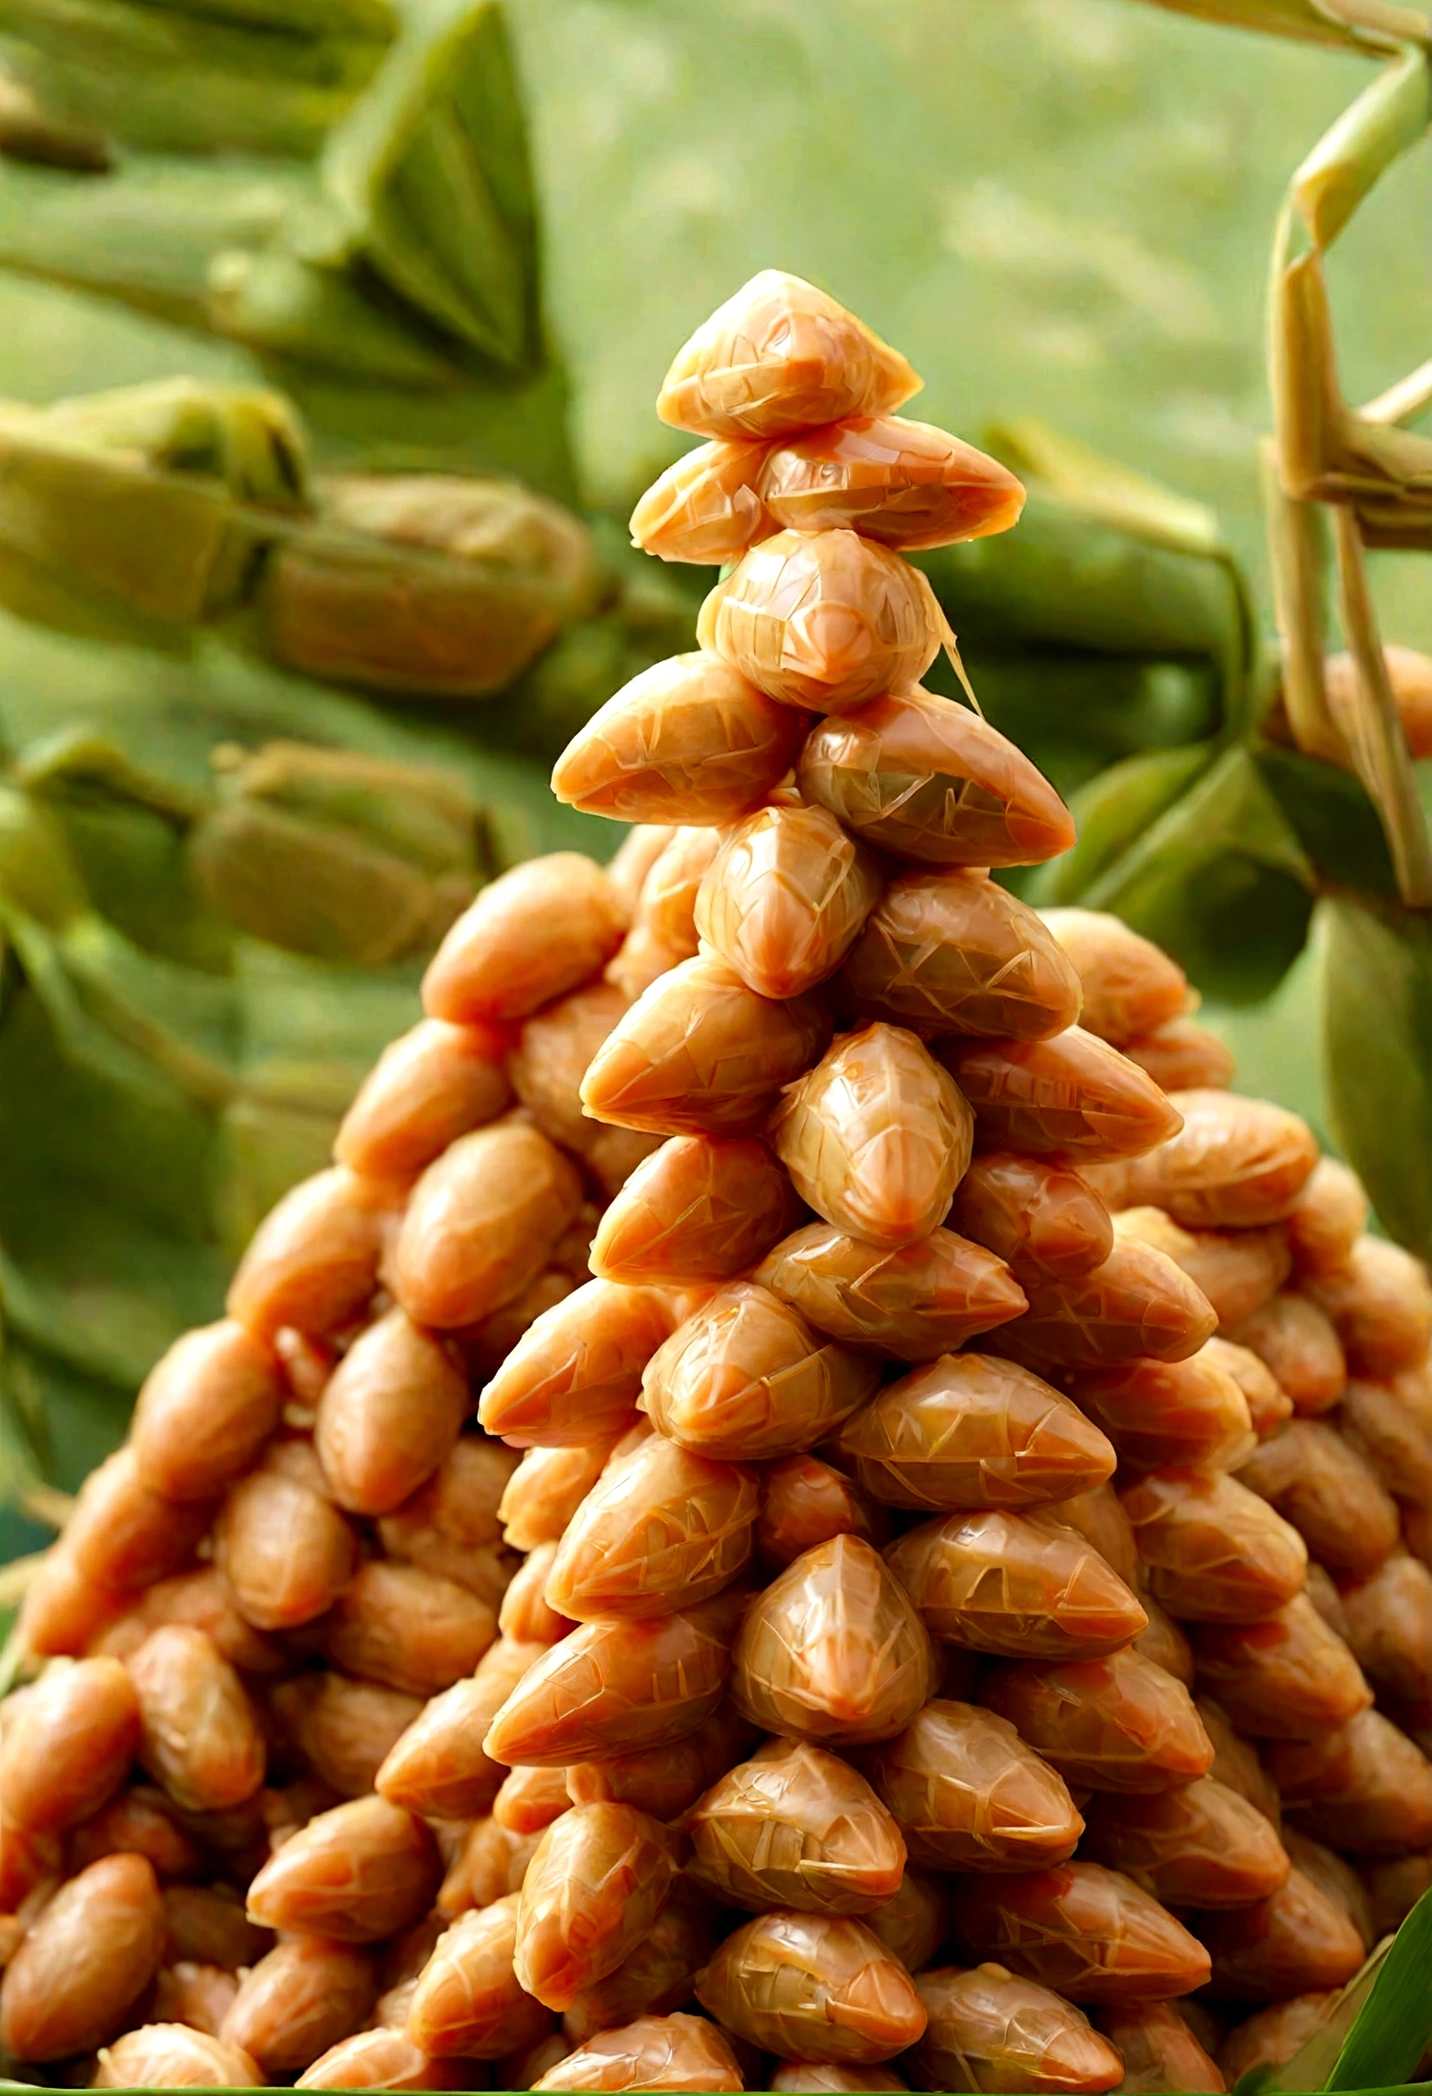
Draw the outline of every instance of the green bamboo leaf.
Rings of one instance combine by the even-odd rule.
[[[1312,908],[1313,872],[1298,840],[1246,749],[1230,747],[1079,896],[1084,906],[1114,911],[1172,953],[1206,993],[1239,1005],[1265,997],[1280,981],[1305,943]]]
[[[91,1470],[124,1441],[132,1402],[132,1390],[98,1375],[88,1374],[56,1352],[37,1348],[15,1331],[6,1334],[3,1374],[6,1397],[38,1423],[41,1455],[36,1465],[45,1482],[66,1491],[75,1492]]]
[[[1281,644],[1281,692],[1295,743],[1307,754],[1341,762],[1343,739],[1332,717],[1325,684],[1328,624],[1328,577],[1331,553],[1326,517],[1321,506],[1293,499],[1282,486],[1275,446],[1266,438],[1260,446],[1259,460],[1276,620]]]
[[[138,74],[151,67],[225,74],[269,82],[287,80],[337,90],[352,82],[357,52],[367,54],[369,66],[386,41],[386,33],[346,37],[292,32],[285,24],[190,5],[155,5],[152,0],[5,0],[5,34],[67,63]]]
[[[394,289],[440,327],[500,365],[517,371],[535,361],[535,211],[519,89],[499,0],[427,0],[414,11],[374,83],[327,144],[323,166],[326,187],[345,215],[347,252],[363,254]]]
[[[1113,876],[1121,859],[1156,820],[1172,807],[1214,760],[1214,746],[1206,742],[1185,748],[1153,752],[1110,766],[1074,797],[1072,804],[1079,836],[1075,847],[1041,869],[1026,892],[1031,900],[1046,905],[1078,902],[1094,884]]]
[[[1432,2045],[1432,1893],[1424,1894],[1403,1923],[1376,1972],[1367,1997],[1323,2087],[1330,2091],[1347,2091],[1396,2083],[1412,2076]]]
[[[1347,771],[1291,750],[1263,746],[1254,753],[1255,763],[1322,881],[1396,900],[1397,886],[1383,831],[1374,809],[1358,779]]]
[[[1226,550],[1217,515],[1205,505],[1184,497],[1029,416],[995,425],[987,435],[991,450],[1018,472],[1037,477],[1046,490],[1114,528],[1182,552],[1205,556]]]
[[[1432,908],[1432,837],[1418,794],[1418,783],[1383,652],[1358,521],[1352,512],[1342,506],[1335,512],[1334,533],[1337,552],[1341,620],[1354,670],[1350,707],[1340,722],[1352,760],[1382,823],[1402,900],[1412,908]]]
[[[1172,659],[1206,657],[1216,665],[1223,692],[1223,724],[1231,730],[1241,724],[1255,642],[1247,592],[1235,564],[1221,554],[1189,553],[1118,527],[1037,488],[1032,490],[1017,532],[918,555],[949,619],[972,655],[1032,647]]]
[[[0,168],[0,258],[6,266],[58,283],[115,298],[141,311],[191,327],[205,324],[212,258],[223,251],[257,249],[278,233],[290,208],[313,191],[310,170],[276,163],[208,162],[200,159],[154,155],[131,158],[103,180],[87,180],[10,165]]]
[[[202,1241],[213,1237],[212,1186],[216,1123],[212,1112],[161,1076],[138,1087],[66,1054],[64,1041],[29,983],[22,980],[0,1018],[0,1152],[26,1184],[53,1181],[80,1188],[104,1205],[125,1208],[160,1235]],[[35,1099],[44,1099],[44,1112],[35,1111]]]
[[[88,913],[89,899],[63,830],[53,815],[24,792],[0,781],[0,908],[26,915],[47,931],[58,935]]]
[[[1338,896],[1322,903],[1320,914],[1324,930],[1322,1025],[1329,1113],[1340,1149],[1364,1180],[1376,1211],[1392,1235],[1425,1258],[1432,1254],[1432,962],[1432,929],[1424,916],[1387,903]]]
[[[385,43],[397,32],[396,11],[384,0],[147,0],[147,4],[195,18],[277,32],[285,36]]]
[[[264,356],[276,356],[370,383],[417,390],[451,386],[456,375],[451,355],[414,322],[407,309],[389,310],[351,272],[311,262],[280,243],[261,249],[223,248],[214,253],[208,268],[204,312],[214,331]]]

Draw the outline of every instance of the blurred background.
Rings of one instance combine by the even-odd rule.
[[[1257,734],[1272,626],[1256,446],[1269,424],[1264,307],[1273,225],[1293,168],[1372,76],[1363,56],[1238,32],[1123,0],[522,0],[0,0],[0,1306],[0,1558],[41,1544],[44,1510],[116,1441],[139,1377],[180,1328],[215,1315],[233,1252],[283,1187],[322,1163],[335,1120],[382,1043],[410,1021],[423,957],[482,877],[529,852],[578,841],[607,856],[615,835],[550,803],[545,772],[572,728],[645,663],[687,645],[707,572],[662,569],[625,547],[625,514],[686,441],[656,422],[652,399],[676,345],[753,271],[775,264],[823,284],[908,355],[926,381],[913,411],[1031,467],[1032,503],[1019,533],[929,560],[988,713],[1107,825],[1101,782],[1136,762],[1104,877],[1139,826],[1126,810],[1153,778],[1155,814]],[[1250,767],[1173,889],[1141,887],[1126,911],[1176,948],[1238,1056],[1242,1087],[1285,1100],[1328,1133],[1317,1009],[1322,929],[1306,850]],[[1345,394],[1363,400],[1419,361],[1432,305],[1426,154],[1392,168],[1329,261]],[[1381,552],[1374,579],[1384,636],[1432,651],[1425,560]],[[1181,503],[1086,501],[1096,468],[1076,445],[1162,485]],[[1133,879],[1095,895],[1078,879],[1055,891],[1123,908]]]

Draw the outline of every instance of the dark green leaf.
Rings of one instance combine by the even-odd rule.
[[[1432,928],[1424,918],[1395,906],[1340,897],[1324,902],[1320,913],[1325,934],[1322,1019],[1329,1110],[1340,1148],[1363,1179],[1377,1212],[1391,1234],[1424,1258],[1432,1255]]]
[[[1375,811],[1359,780],[1350,772],[1291,750],[1263,746],[1254,754],[1256,764],[1321,878],[1332,883],[1395,899],[1396,886],[1387,846]]]
[[[370,89],[330,139],[323,162],[326,187],[345,212],[347,252],[363,254],[396,291],[441,328],[500,365],[516,371],[534,361],[536,301],[533,199],[520,97],[499,0],[422,0]]]
[[[1234,1004],[1269,995],[1303,947],[1312,910],[1312,873],[1296,839],[1246,751],[1235,746],[1214,764],[1079,896],[1086,907],[1113,910],[1177,957],[1199,987]]]
[[[1324,2087],[1330,2091],[1345,2091],[1394,2084],[1411,2076],[1432,2046],[1432,1894],[1426,1892],[1403,1923],[1374,1980],[1367,1999],[1345,2041]]]
[[[1080,899],[1093,884],[1114,877],[1119,861],[1212,763],[1215,749],[1207,742],[1187,748],[1157,751],[1110,766],[1074,796],[1072,804],[1079,840],[1071,850],[1039,870],[1028,891],[1031,899],[1047,904],[1070,903]]]

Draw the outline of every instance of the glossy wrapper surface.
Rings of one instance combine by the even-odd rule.
[[[1145,1202],[1163,1209],[1186,1227],[1243,1227],[1277,1222],[1293,1210],[1318,1160],[1317,1144],[1307,1126],[1295,1115],[1268,1102],[1246,1098],[1221,1090],[1196,1089],[1172,1094],[1171,1104],[1184,1120],[1182,1130],[1129,1169],[1127,1203]]]
[[[1108,1799],[1092,1807],[1081,1855],[1123,1872],[1155,1897],[1176,1908],[1217,1908],[1245,1906],[1272,1894],[1285,1882],[1291,1865],[1274,1828],[1253,1805],[1209,1775],[1185,1785],[1157,1793]]]
[[[615,1431],[630,1414],[640,1389],[642,1373],[655,1350],[670,1335],[671,1319],[668,1303],[654,1291],[595,1278],[541,1314],[521,1337],[482,1393],[477,1414],[484,1429],[517,1445],[583,1445]]]
[[[542,1654],[510,1694],[486,1735],[485,1748],[492,1759],[512,1765],[567,1765],[671,1745],[698,1731],[720,1703],[731,1666],[729,1612],[708,1604],[702,1609],[651,1619],[608,1619],[585,1624]]]
[[[477,1911],[462,1914],[440,1938],[418,1982],[407,2017],[407,2036],[432,2057],[499,2058],[539,2039],[551,2029],[551,2014],[520,1986],[514,1964],[520,1895],[506,1894]]]
[[[754,1278],[790,1305],[820,1331],[847,1345],[878,1350],[904,1360],[927,1360],[960,1347],[968,1340],[1020,1316],[1028,1300],[1003,1263],[981,1248],[940,1227],[915,1245],[890,1249],[873,1246],[828,1224],[805,1226],[775,1246],[758,1268]]]
[[[864,1762],[879,1794],[899,1826],[915,1864],[953,1872],[1036,1870],[1071,1856],[1084,1827],[1062,1778],[1020,1740],[1013,1726],[994,1712],[939,1698],[925,1705],[902,1734],[873,1750]]]
[[[1237,1726],[1257,1740],[1305,1740],[1353,1719],[1371,1702],[1371,1690],[1347,1644],[1327,1626],[1304,1592],[1258,1622],[1203,1622],[1196,1631],[1199,1678]]]
[[[1105,1431],[1129,1470],[1138,1471],[1168,1466],[1215,1470],[1238,1464],[1253,1454],[1254,1434],[1246,1396],[1206,1344],[1184,1359],[1171,1362],[1145,1358],[1110,1367],[1082,1369],[1070,1382],[1072,1400]]]
[[[817,987],[838,969],[879,897],[883,883],[874,857],[846,834],[834,817],[819,807],[773,805],[752,814],[726,831],[700,882],[695,904],[695,928],[700,938],[754,990],[766,997],[786,999]]]
[[[524,862],[487,885],[447,935],[423,978],[424,1009],[428,1016],[464,1025],[483,1020],[506,1021],[521,1018],[590,978],[617,949],[624,929],[618,902],[602,869],[581,853],[563,852]]]
[[[751,544],[770,535],[776,527],[761,500],[757,485],[768,448],[764,443],[718,440],[696,448],[682,457],[653,483],[636,504],[630,522],[633,545],[664,560],[720,565],[738,560]]]
[[[503,1306],[536,1278],[558,1238],[579,1211],[582,1187],[574,1165],[537,1129],[509,1119],[458,1139],[425,1171],[413,1190],[392,1256],[392,1288],[402,1306],[417,1323],[446,1330],[475,1323]]]
[[[814,428],[847,416],[882,414],[903,404],[922,384],[907,362],[830,296],[798,277],[771,268],[758,273],[709,317],[676,354],[658,397],[657,413],[664,422],[705,435],[766,437]]]
[[[349,1943],[376,1942],[402,1931],[429,1909],[440,1878],[438,1853],[431,1834],[419,1819],[380,1796],[358,1799],[317,1816],[286,1842],[255,1877],[248,1891],[248,1909],[253,1918],[275,1929],[306,1932]]]
[[[720,2031],[704,2018],[683,2014],[640,2016],[625,2025],[596,2034],[532,2084],[535,2090],[738,2091],[746,2086],[731,2049]]]
[[[883,1387],[870,1404],[846,1423],[838,1440],[843,1453],[854,1460],[860,1481],[876,1498],[896,1506],[933,1510],[1034,1506],[1092,1489],[1113,1475],[1115,1458],[1108,1440],[1069,1400],[1028,1370],[990,1355],[964,1353],[946,1356]]]
[[[890,551],[848,530],[834,529],[808,534],[785,529],[753,546],[705,600],[697,624],[697,641],[774,699],[792,707],[837,715],[888,692],[915,685],[931,664],[948,629],[927,578]]]
[[[1124,2071],[1118,2052],[1090,2026],[1082,2011],[1056,1993],[997,1964],[985,1963],[970,1969],[947,1967],[923,1972],[916,1983],[928,2017],[927,2030],[908,2061],[915,2087],[938,2090],[1097,2092],[1117,2087]]]
[[[1306,1576],[1307,1551],[1301,1537],[1267,1505],[1230,1477],[1170,1468],[1153,1473],[1122,1495],[1124,1508],[1133,1524],[1150,1591],[1180,1620],[1252,1623],[1273,1613],[1300,1592]]]
[[[941,1055],[974,1110],[979,1146],[1063,1158],[1076,1164],[1135,1157],[1165,1142],[1179,1125],[1178,1111],[1139,1067],[1083,1028],[1068,1022],[1050,1038],[945,1043]]]
[[[34,1922],[0,1978],[0,2048],[16,2061],[42,2063],[93,2050],[119,2033],[128,2012],[157,1972],[165,1943],[166,1919],[154,1871],[146,1859],[131,1854],[102,1858],[59,1889]]]
[[[714,1461],[653,1434],[607,1472],[578,1510],[559,1545],[545,1591],[550,1605],[578,1621],[601,1616],[655,1616],[692,1606],[718,1593],[738,1575],[751,1553],[757,1508],[757,1476],[748,1467]]]
[[[843,978],[849,993],[863,1008],[928,1033],[954,1033],[1041,1041],[1073,1025],[1079,1016],[1079,981],[1072,967],[1035,912],[979,871],[915,872],[900,875],[891,882],[852,949]]]
[[[1129,1647],[1102,1658],[1054,1663],[1028,1662],[995,1668],[982,1685],[988,1706],[1011,1721],[1028,1743],[1074,1786],[1128,1794],[1156,1792],[1195,1781],[1213,1768],[1214,1749],[1185,1685]]]
[[[423,1171],[455,1138],[498,1117],[512,1096],[503,1066],[504,1045],[497,1031],[484,1025],[459,1026],[439,1019],[426,1019],[390,1044],[356,1095],[335,1138],[334,1159],[354,1172],[376,1179],[405,1179]]]
[[[1063,1278],[1087,1273],[1107,1260],[1113,1246],[1113,1222],[1102,1200],[1071,1167],[996,1149],[974,1159],[958,1185],[950,1213],[951,1225],[1004,1260],[1017,1275],[1022,1272]]]
[[[778,1910],[752,1920],[726,1939],[697,1980],[697,2000],[740,2038],[783,2056],[855,2064],[892,2058],[920,2038],[927,2018],[910,1976],[866,1925],[852,1918],[835,1918]]]
[[[794,1309],[769,1290],[752,1283],[737,1283],[719,1290],[656,1351],[644,1375],[642,1403],[662,1435],[709,1456],[753,1460],[795,1453],[825,1438],[871,1394],[878,1380],[878,1365],[829,1342]]]
[[[1092,1657],[1118,1649],[1140,1633],[1147,1619],[1135,1595],[1076,1531],[1059,1522],[1056,1509],[1052,1513],[988,1511],[955,1514],[912,1529],[886,1552],[888,1562],[934,1637],[978,1650],[1018,1657],[1065,1658]]]
[[[971,1948],[1080,2002],[1117,2003],[1171,1999],[1193,1991],[1209,1978],[1207,1952],[1171,1914],[1123,1874],[1082,1861],[1021,1877],[982,1877],[965,1888],[956,1926]]]
[[[731,1770],[699,1800],[687,1822],[695,1874],[722,1902],[761,1912],[776,1906],[824,1914],[865,1913],[893,1897],[902,1881],[906,1848],[897,1826],[863,1777],[838,1757],[803,1742],[772,1741],[751,1760]]]
[[[819,1064],[787,1090],[770,1123],[770,1138],[800,1197],[826,1221],[863,1241],[894,1247],[916,1243],[939,1225],[970,1162],[974,1118],[953,1082],[914,1035],[901,1028],[878,1024],[838,1037]]]
[[[811,998],[779,1001],[757,995],[723,962],[702,955],[669,970],[626,1013],[589,1068],[582,1089],[583,1102],[594,1118],[663,1135],[694,1133],[741,1135],[758,1133],[783,1086],[801,1074],[822,1051],[830,1031],[826,1015]]]
[[[695,1135],[672,1137],[637,1167],[603,1213],[591,1248],[592,1270],[601,1278],[629,1283],[735,1279],[750,1269],[799,1219],[801,1211],[787,1176],[766,1146],[758,1140]]]
[[[758,808],[794,762],[806,724],[803,715],[769,697],[737,669],[708,654],[674,656],[643,671],[594,714],[560,758],[552,778],[557,797],[592,813],[629,821],[712,825],[730,822]]]
[[[900,551],[963,541],[1006,530],[1016,522],[1024,501],[1024,489],[1012,473],[986,454],[935,427],[893,416],[858,416],[772,447],[765,459],[757,482],[764,506],[778,524],[806,532],[847,527]]]
[[[516,1976],[524,1989],[551,2009],[565,2010],[581,1993],[614,1972],[638,1946],[663,1905],[677,1868],[672,1844],[657,1823],[632,1807],[617,1802],[574,1805],[546,1830],[528,1867],[518,1904],[515,1961]]]
[[[804,1553],[748,1609],[735,1646],[731,1693],[737,1709],[767,1730],[817,1742],[857,1744],[892,1737],[905,1726],[928,1697],[934,1682],[934,1658],[928,1637],[912,1605],[875,1550],[859,1537],[843,1534]]]
[[[1022,753],[972,710],[918,688],[884,695],[855,710],[813,726],[800,752],[798,779],[802,796],[825,807],[850,830],[886,853],[936,866],[985,868],[1042,861],[1069,848],[1074,838],[1072,818],[1055,791]]]
[[[1347,1915],[1303,1873],[1293,1868],[1283,1886],[1264,1900],[1201,1918],[1201,1931],[1211,1955],[1214,1993],[1233,2000],[1260,2001],[1344,1985],[1363,1964],[1363,1940]]]
[[[1162,950],[1109,913],[1065,907],[1042,911],[1043,920],[1075,967],[1083,989],[1081,1022],[1087,1030],[1119,1048],[1182,1016],[1189,1002],[1189,989],[1183,971]]]

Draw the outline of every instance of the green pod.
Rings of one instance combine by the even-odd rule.
[[[1025,751],[1066,798],[1086,787],[1104,768],[1145,752],[1162,752],[1215,735],[1222,721],[1222,691],[1212,664],[1197,658],[1163,660],[1048,649],[1007,656],[971,649],[964,658],[982,710],[990,722]],[[948,666],[937,665],[924,682],[956,698],[960,691]]]
[[[215,911],[254,938],[317,958],[382,965],[431,950],[492,868],[491,850],[476,802],[441,774],[348,753],[279,742],[235,763],[221,804],[199,820],[189,838],[189,863]]]
[[[1040,645],[1155,657],[1209,656],[1218,661],[1242,659],[1246,642],[1246,617],[1238,575],[1224,555],[1181,549],[1094,518],[1081,505],[1046,493],[1034,485],[1016,531],[917,555],[963,643]]]
[[[215,385],[181,377],[62,400],[43,410],[45,427],[66,440],[137,458],[156,472],[192,475],[219,481],[234,499],[282,509],[303,510],[308,500],[306,439],[295,412],[281,395],[262,388]]]
[[[136,454],[113,450],[56,430],[42,413],[7,407],[0,416],[0,547],[59,576],[67,587],[78,584],[144,618],[177,625],[200,623],[239,602],[254,557],[273,523],[259,508],[242,509],[218,480],[153,470]]]
[[[1376,1211],[1392,1235],[1424,1259],[1432,1254],[1432,927],[1423,914],[1405,911],[1394,902],[1338,896],[1324,900],[1319,912],[1322,943],[1321,1016],[1328,1110],[1338,1144],[1366,1185]]]
[[[312,676],[366,688],[456,699],[480,697],[506,686],[589,600],[596,585],[589,533],[570,513],[512,484],[438,476],[354,476],[331,479],[323,488],[320,520],[283,538],[266,566],[257,597],[258,643],[274,660]]]

